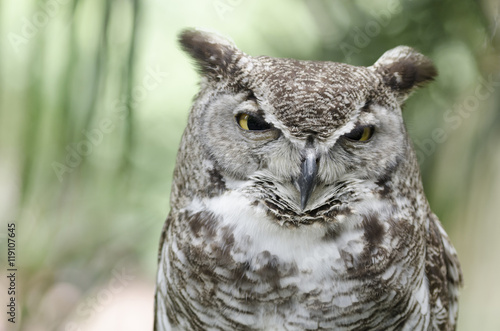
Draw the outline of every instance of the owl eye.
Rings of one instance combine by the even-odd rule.
[[[265,121],[262,117],[257,116],[244,113],[243,113],[236,115],[236,120],[238,124],[242,129],[250,131],[262,131],[267,130],[271,128],[271,125]]]
[[[347,139],[354,141],[358,141],[362,142],[367,141],[371,138],[374,132],[374,127],[372,126],[358,126],[350,132],[344,135]]]

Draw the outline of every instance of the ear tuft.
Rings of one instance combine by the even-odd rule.
[[[186,29],[181,32],[179,36],[179,42],[183,50],[192,56],[196,60],[199,70],[202,74],[210,77],[219,79],[227,73],[230,66],[233,62],[235,54],[240,52],[233,43],[227,39],[215,33],[197,29]]]
[[[385,84],[390,87],[393,91],[398,92],[403,100],[416,88],[421,86],[428,82],[433,80],[437,76],[437,71],[431,60],[409,47],[405,46],[400,46],[388,51],[381,56],[373,66],[376,71],[381,74]]]

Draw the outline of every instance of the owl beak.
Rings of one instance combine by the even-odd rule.
[[[299,188],[301,199],[301,209],[304,210],[306,206],[314,187],[315,183],[315,179],[317,174],[318,168],[318,158],[315,150],[311,148],[307,148],[305,152],[305,157],[302,162],[301,167],[301,173],[297,181]]]

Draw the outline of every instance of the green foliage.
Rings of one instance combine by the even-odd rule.
[[[413,46],[434,60],[440,73],[436,81],[409,99],[404,115],[420,159],[425,188],[433,209],[442,220],[456,245],[464,267],[467,287],[464,291],[460,323],[462,331],[482,323],[482,330],[500,328],[495,313],[500,307],[499,300],[488,299],[490,310],[478,311],[476,307],[489,293],[488,286],[498,287],[496,279],[476,280],[482,273],[500,271],[499,262],[487,267],[485,261],[499,259],[489,252],[499,248],[494,232],[499,230],[497,202],[500,196],[499,110],[500,66],[499,34],[500,10],[497,2],[487,0],[397,1],[297,0],[265,2],[238,0],[185,1],[181,2],[125,0],[68,0],[0,2],[0,30],[4,43],[0,49],[0,179],[0,212],[4,223],[15,221],[19,229],[20,300],[24,316],[16,328],[29,330],[34,325],[47,329],[63,329],[69,318],[85,319],[75,311],[78,304],[108,280],[117,266],[130,265],[137,277],[154,283],[158,239],[167,213],[171,176],[178,144],[196,86],[197,77],[188,58],[181,53],[176,43],[176,34],[186,26],[203,26],[231,36],[241,49],[250,54],[345,62],[358,65],[371,65],[384,51],[402,44]],[[39,309],[53,287],[69,283],[78,294],[76,302],[40,321]]]

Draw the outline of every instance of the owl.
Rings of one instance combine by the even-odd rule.
[[[194,101],[178,152],[170,201],[171,209],[161,234],[155,305],[155,330],[455,330],[458,311],[458,293],[462,277],[456,252],[438,219],[431,210],[423,190],[416,156],[402,119],[402,105],[413,91],[433,79],[437,73],[431,61],[410,47],[400,46],[386,52],[370,67],[359,67],[341,63],[310,61],[247,55],[226,38],[202,30],[186,29],[179,36],[180,45],[194,60],[201,76],[200,90]]]

